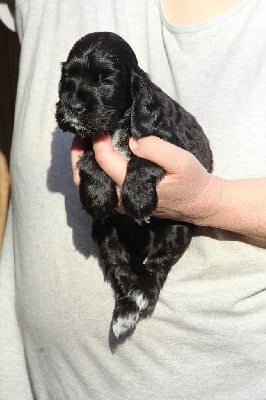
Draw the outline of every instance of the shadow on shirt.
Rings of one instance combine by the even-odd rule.
[[[78,188],[74,185],[72,177],[72,171],[70,157],[70,151],[73,137],[71,133],[63,133],[60,129],[56,129],[52,134],[53,136],[51,146],[51,163],[47,173],[47,186],[49,191],[62,194],[64,196],[67,224],[72,230],[73,242],[75,247],[83,256],[87,258],[91,256],[98,257],[98,251],[97,246],[93,241],[91,237],[91,231],[92,221],[89,215],[82,208],[79,198]]]

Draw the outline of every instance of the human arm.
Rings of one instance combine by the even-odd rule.
[[[195,157],[186,151],[155,137],[148,137],[137,140],[131,139],[130,144],[131,150],[136,156],[148,159],[164,168],[166,175],[157,185],[158,205],[154,215],[161,218],[177,219],[201,226],[209,226],[227,230],[262,239],[266,239],[266,208],[265,204],[266,192],[266,178],[234,180],[227,180],[208,173]],[[123,183],[126,172],[127,161],[118,153],[114,150],[109,136],[103,136],[95,141],[94,146],[95,156],[98,163],[116,183],[119,191]]]

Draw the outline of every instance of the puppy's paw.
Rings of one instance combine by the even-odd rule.
[[[137,322],[139,318],[139,313],[128,313],[128,314],[121,316],[120,316],[113,320],[112,325],[112,330],[117,339],[131,333],[135,328]]]
[[[115,185],[113,182],[107,179],[105,180],[99,180],[96,185],[91,183],[91,180],[87,178],[81,180],[80,187],[79,185],[80,200],[83,207],[94,220],[100,219],[104,219],[112,214],[116,208],[118,204],[118,198]]]
[[[128,298],[124,298],[122,299],[118,299],[116,303],[113,315],[112,324],[112,330],[116,338],[123,337],[131,334],[134,330],[139,319],[139,307],[135,302]]]
[[[130,291],[129,297],[134,301],[139,309],[140,317],[142,318],[146,318],[150,316],[153,312],[158,300],[158,292],[156,288],[145,288],[145,283],[141,282],[139,286],[142,288],[137,288]]]
[[[148,219],[156,208],[158,199],[157,200],[156,184],[164,175],[163,169],[147,160],[139,158],[133,156],[128,163],[127,173],[122,188],[122,199],[125,210],[139,223],[148,222]]]
[[[149,301],[148,299],[142,291],[138,289],[135,290],[132,290],[129,295],[129,296],[139,309],[139,311],[142,311],[148,307]]]
[[[118,205],[118,198],[115,184],[98,165],[95,160],[94,153],[88,150],[80,159],[77,164],[79,170],[80,180],[79,190],[81,203],[83,207],[94,220],[100,219],[104,219],[112,214]]]
[[[138,223],[149,222],[149,218],[153,212],[156,208],[157,204],[157,196],[155,184],[153,182],[141,179],[133,174],[131,174],[126,177],[122,189],[122,199],[125,210],[135,219]]]

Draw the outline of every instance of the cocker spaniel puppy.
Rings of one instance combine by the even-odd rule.
[[[149,161],[134,156],[129,150],[128,143],[130,136],[139,137],[154,135],[192,152],[208,171],[212,171],[212,156],[208,141],[201,128],[193,116],[186,111],[151,81],[149,77],[138,65],[138,61],[131,47],[119,36],[110,32],[94,32],[83,37],[75,43],[62,67],[62,74],[59,86],[59,100],[57,104],[56,117],[59,127],[64,131],[71,131],[86,143],[86,152],[79,162],[80,184],[79,189],[81,203],[93,220],[93,237],[99,246],[105,277],[111,284],[115,294],[115,305],[111,327],[116,338],[125,337],[132,333],[139,319],[150,316],[155,308],[162,287],[172,266],[182,255],[189,243],[192,235],[192,226],[183,222],[153,218],[152,214],[157,205],[156,184],[165,174],[163,169]],[[104,173],[95,160],[92,144],[92,138],[105,133],[111,135],[115,148],[126,156],[128,160],[127,172],[122,188],[122,199],[127,215],[117,214],[118,199],[115,183]]]

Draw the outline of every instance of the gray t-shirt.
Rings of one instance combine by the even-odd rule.
[[[262,0],[241,0],[230,10],[203,23],[184,27],[173,26],[166,19],[158,0],[20,0],[16,9],[17,26],[22,45],[12,157],[12,201],[2,255],[0,275],[0,400],[119,400],[165,400],[266,400],[266,247],[240,235],[213,229],[199,229],[182,259],[172,268],[152,317],[139,323],[134,334],[112,354],[110,350],[108,334],[114,302],[112,289],[104,280],[99,266],[97,249],[91,238],[91,221],[80,205],[77,187],[73,186],[70,159],[71,135],[58,131],[54,116],[61,62],[65,60],[71,46],[81,35],[98,30],[115,31],[129,41],[136,53],[142,68],[147,71],[155,82],[196,116],[210,140],[215,162],[214,174],[229,179],[266,176],[266,2]]]

